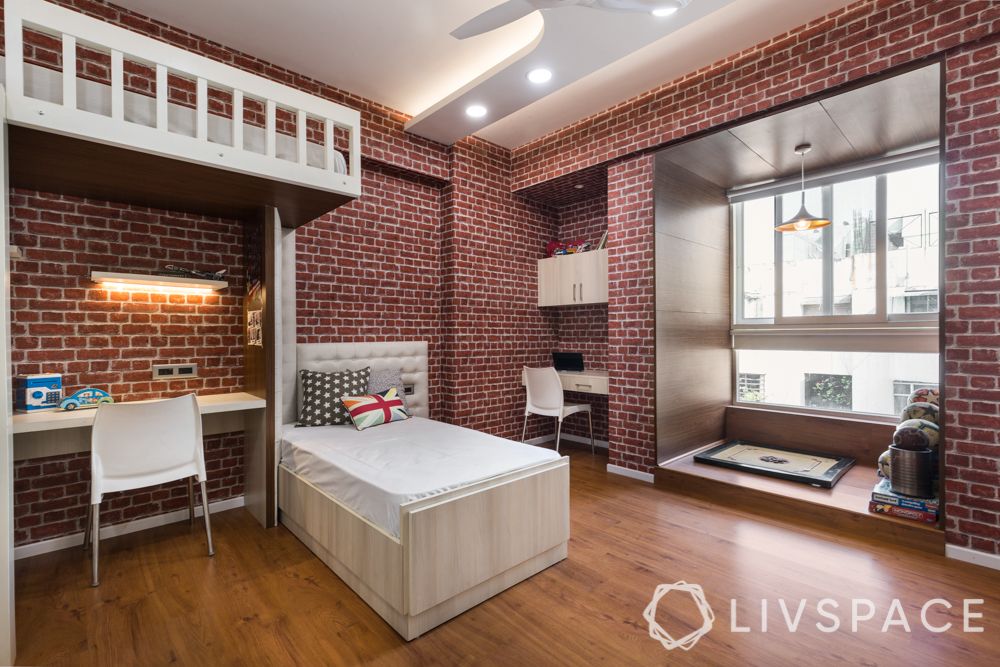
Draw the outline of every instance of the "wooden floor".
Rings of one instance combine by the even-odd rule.
[[[285,529],[262,530],[243,509],[212,516],[217,556],[205,558],[203,531],[183,523],[112,539],[103,544],[101,588],[88,587],[88,563],[76,548],[17,562],[18,664],[181,665],[494,664],[530,666],[556,664],[828,665],[1000,665],[1000,573],[909,550],[897,551],[881,543],[834,539],[697,501],[604,471],[605,458],[572,451],[572,535],[568,559],[407,644]],[[642,614],[657,585],[682,580],[701,585],[715,614],[714,628],[690,652],[666,650],[649,637]],[[694,606],[674,591],[662,601],[656,620],[676,637],[685,634],[694,622]],[[961,633],[962,598],[985,598],[982,635]],[[956,605],[949,613],[936,606],[928,617],[935,624],[954,622],[952,631],[933,635],[920,625],[920,606],[929,598],[944,598]],[[838,601],[842,625],[840,632],[820,633],[815,604],[824,597]],[[892,600],[899,596],[914,631],[879,631]],[[877,607],[876,620],[861,623],[858,633],[849,631],[851,598],[869,598]],[[803,597],[809,602],[797,632],[787,631],[778,604],[784,598],[792,614]],[[739,624],[754,627],[750,633],[732,633],[730,598],[736,598]],[[768,633],[760,632],[762,598],[770,602]]]

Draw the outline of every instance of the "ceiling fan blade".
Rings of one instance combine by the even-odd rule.
[[[465,39],[491,31],[518,20],[537,10],[536,4],[527,0],[509,0],[503,3],[483,12],[460,26],[449,34],[458,39]]]

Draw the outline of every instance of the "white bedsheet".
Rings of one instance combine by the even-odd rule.
[[[282,464],[398,539],[400,533],[399,512],[401,504],[433,495],[543,462],[561,458],[554,451],[512,441],[469,429],[418,417],[358,431],[351,425],[297,428],[292,424],[284,425],[280,450]]]

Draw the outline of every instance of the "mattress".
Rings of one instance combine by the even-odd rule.
[[[400,533],[400,505],[561,457],[554,451],[512,441],[469,429],[418,417],[412,418],[359,431],[350,425],[296,428],[292,423],[283,427],[280,463],[397,539]]]

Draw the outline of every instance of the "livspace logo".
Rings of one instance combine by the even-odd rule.
[[[824,633],[848,632],[857,633],[864,627],[877,627],[882,634],[894,631],[909,633],[921,627],[928,632],[937,634],[949,632],[982,633],[985,629],[973,622],[983,618],[983,612],[977,610],[984,605],[984,599],[963,599],[959,605],[942,598],[926,600],[916,611],[911,607],[909,613],[900,598],[894,599],[882,609],[871,599],[859,598],[841,601],[832,598],[788,600],[782,599],[763,599],[751,606],[759,608],[752,624],[748,616],[737,599],[730,599],[730,632],[734,634],[759,633],[795,633],[815,630]],[[642,615],[648,624],[650,638],[658,640],[667,651],[677,648],[688,651],[713,629],[715,616],[700,585],[679,581],[673,584],[660,584]],[[702,626],[684,636],[676,639],[657,622],[657,610],[664,605],[664,597],[672,591],[688,594],[670,596],[669,601],[675,610],[693,603],[702,616]],[[961,608],[961,622],[936,620],[934,615],[951,617],[950,611]],[[806,622],[806,615],[820,619]]]
[[[702,587],[696,584],[689,584],[683,581],[679,581],[672,584],[661,584],[655,589],[652,599],[643,612],[643,616],[648,623],[650,637],[659,641],[664,648],[669,651],[679,647],[686,651],[694,647],[700,639],[712,629],[714,622],[714,614],[705,597]],[[662,599],[671,591],[677,591],[689,594],[684,596],[676,596],[683,604],[690,604],[687,600],[692,599],[702,616],[702,624],[699,628],[676,640],[657,623],[656,616],[658,607]]]

